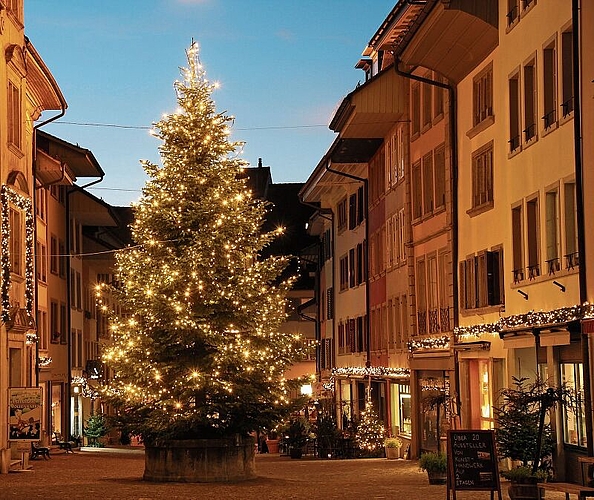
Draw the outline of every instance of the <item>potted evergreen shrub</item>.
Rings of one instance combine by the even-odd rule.
[[[289,449],[290,458],[297,459],[302,457],[303,449],[307,442],[308,428],[308,424],[303,418],[299,417],[291,420],[287,429],[286,438],[286,442]]]
[[[390,437],[385,439],[384,443],[385,447],[386,458],[391,459],[396,459],[400,457],[400,450],[402,446],[402,440],[397,437]]]
[[[100,442],[100,438],[106,435],[108,431],[105,417],[101,414],[96,414],[90,416],[87,421],[86,425],[83,430],[84,435],[88,438],[90,447],[103,447],[104,445]]]
[[[551,427],[545,420],[548,411],[558,406],[562,406],[571,409],[573,393],[565,387],[550,387],[538,378],[530,384],[526,377],[519,378],[513,377],[512,387],[501,390],[501,405],[494,408],[496,426],[495,437],[500,458],[508,458],[518,464],[508,471],[502,471],[501,475],[511,482],[508,492],[511,499],[520,498],[531,498],[538,499],[537,483],[546,480],[551,470],[551,455],[555,446],[555,441]]]
[[[427,472],[429,481],[429,484],[435,485],[436,484],[445,484],[447,477],[447,457],[444,453],[430,452],[426,452],[421,455],[419,461],[419,467]]]

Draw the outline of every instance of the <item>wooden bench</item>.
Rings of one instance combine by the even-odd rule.
[[[546,482],[542,483],[537,483],[539,500],[543,498],[543,493],[546,491],[553,491],[565,493],[566,500],[569,500],[569,494],[576,494],[580,500],[582,500],[588,497],[594,497],[594,488],[572,483],[558,482]]]

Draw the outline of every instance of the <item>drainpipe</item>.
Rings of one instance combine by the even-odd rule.
[[[38,129],[60,118],[65,115],[67,104],[60,90],[52,79],[49,79],[54,91],[60,102],[60,109],[59,113],[37,124],[33,127],[32,140],[32,165],[33,187],[32,207],[34,222],[34,246],[37,242],[37,218],[36,213],[37,205],[35,192],[37,188],[37,175],[36,162],[37,158],[36,151],[36,133]],[[37,279],[36,259],[34,259],[34,278],[35,282],[34,291],[34,305],[33,318],[37,329],[38,286]],[[35,386],[39,387],[39,343],[37,340],[35,348]],[[25,36],[25,51],[31,41]],[[62,165],[62,179],[64,176],[64,165]]]
[[[450,134],[451,166],[451,187],[452,209],[452,262],[453,270],[452,274],[453,278],[453,307],[454,313],[458,311],[458,281],[457,272],[458,250],[458,198],[457,187],[458,173],[457,142],[457,131],[456,92],[454,86],[441,82],[402,71],[399,67],[401,61],[396,53],[394,53],[394,65],[395,71],[399,76],[444,89],[449,92]],[[457,314],[454,314],[454,327],[458,327],[458,319]]]
[[[576,195],[576,209],[578,238],[579,272],[579,284],[580,304],[585,304],[588,300],[586,265],[586,254],[585,231],[583,166],[581,112],[581,92],[580,37],[581,33],[579,0],[572,0],[572,22],[573,82],[574,110],[573,124],[574,128],[574,143]],[[584,404],[587,446],[587,456],[593,456],[594,452],[592,412],[592,401],[590,377],[590,361],[589,334],[582,332],[581,339],[582,358],[584,378],[583,382],[584,396]]]
[[[366,338],[366,368],[371,368],[371,356],[370,339],[371,335],[370,328],[370,301],[369,278],[370,274],[369,269],[369,257],[368,253],[369,243],[369,196],[368,179],[360,177],[347,173],[335,170],[330,167],[330,159],[326,165],[326,170],[335,174],[355,180],[363,183],[364,208],[365,226],[365,244],[363,248],[365,277],[365,306],[366,314],[365,318]],[[371,382],[371,376],[368,381]]]
[[[322,302],[325,296],[321,288],[321,281],[320,276],[322,263],[320,258],[316,267],[315,288],[315,292],[318,298],[317,305],[317,319],[311,318],[299,312],[300,316],[307,320],[313,319],[315,322],[315,337],[319,347],[321,339]],[[333,219],[334,215],[331,209],[324,209],[314,204],[304,201],[302,196],[300,194],[299,199],[300,203],[315,209],[318,215],[332,223]],[[316,355],[316,369],[318,376],[318,382],[321,382],[321,364],[320,357]],[[333,224],[331,224],[331,241],[334,246],[334,229]],[[335,290],[334,276],[335,274],[333,271],[332,276],[332,280],[333,294]],[[332,304],[333,309],[332,314],[332,318],[334,318],[334,301],[333,299]],[[330,212],[330,215],[325,215],[325,211]],[[318,347],[316,353],[320,352]],[[331,255],[334,256],[334,249]],[[333,332],[333,342],[335,337]]]
[[[415,75],[401,70],[399,66],[401,62],[398,54],[394,50],[394,68],[396,73],[402,77],[447,90],[449,98],[449,112],[451,163],[451,188],[452,210],[452,278],[454,322],[454,327],[458,327],[458,317],[457,312],[459,307],[457,266],[458,256],[458,197],[457,188],[458,182],[457,129],[456,90],[454,86],[446,83]],[[457,361],[457,356],[454,348],[454,374],[456,398],[456,405],[459,410],[461,408],[460,393],[459,368]]]
[[[57,114],[33,126],[32,141],[32,170],[33,184],[32,189],[33,193],[32,200],[32,207],[34,223],[34,245],[36,245],[38,233],[37,230],[37,217],[36,212],[37,208],[36,195],[37,174],[36,167],[37,162],[36,147],[36,140],[37,130],[46,125],[64,116],[67,108],[67,104],[63,96],[61,91],[54,80],[50,77],[49,81],[60,103],[60,110]],[[36,259],[34,259],[34,305],[33,318],[35,322],[36,330],[38,331],[37,319],[38,303],[38,285],[37,278]],[[39,340],[35,345],[35,387],[39,387],[39,375],[40,371],[39,360]],[[45,418],[46,425],[51,425],[51,404],[46,404],[47,410]],[[51,384],[46,397],[51,403]],[[31,41],[25,36],[25,51]],[[64,175],[64,167],[61,174]],[[49,435],[49,429],[45,432]]]

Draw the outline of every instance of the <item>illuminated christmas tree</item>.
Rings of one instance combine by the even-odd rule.
[[[357,427],[355,438],[356,443],[360,450],[369,455],[379,454],[384,448],[384,441],[386,434],[385,428],[374,409],[371,399],[367,399],[364,411],[361,412],[361,419]]]
[[[229,140],[231,117],[216,111],[211,95],[217,85],[207,80],[198,56],[198,46],[193,42],[187,53],[189,67],[182,70],[183,80],[175,83],[178,110],[156,122],[154,135],[163,141],[160,147],[162,167],[146,161],[142,164],[149,177],[140,200],[134,207],[135,218],[131,228],[135,246],[117,254],[118,287],[113,290],[122,312],[109,321],[113,343],[104,350],[103,359],[116,375],[105,384],[103,395],[115,408],[123,425],[149,442],[159,439],[194,439],[246,434],[260,427],[269,425],[284,414],[288,395],[284,372],[296,358],[295,338],[278,330],[285,317],[285,297],[292,281],[278,279],[288,260],[284,257],[258,258],[262,249],[282,232],[282,228],[265,234],[261,228],[267,208],[265,203],[252,197],[239,175],[246,163],[236,155],[243,144]]]

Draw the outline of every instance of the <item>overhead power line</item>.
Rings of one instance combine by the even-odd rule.
[[[52,124],[59,124],[80,126],[110,128],[128,129],[145,130],[152,130],[153,126],[144,126],[126,125],[106,123],[82,122],[56,121]],[[243,128],[234,128],[234,130],[242,131],[261,130],[274,130],[293,129],[314,128],[327,127],[327,124],[315,124],[311,125],[304,125],[282,126],[245,127]]]

